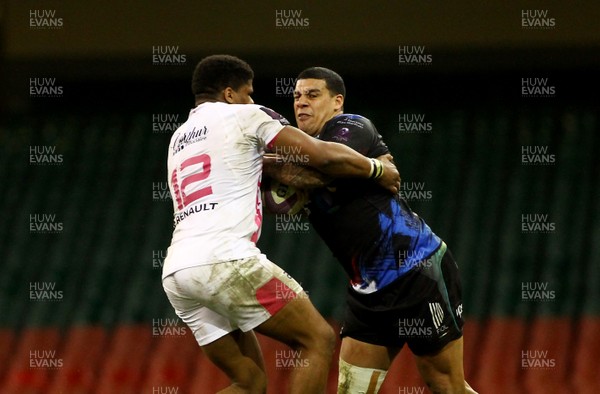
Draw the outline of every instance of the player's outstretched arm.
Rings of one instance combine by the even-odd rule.
[[[268,176],[284,184],[292,186],[299,189],[310,189],[322,187],[328,184],[333,178],[311,167],[305,166],[283,161],[280,155],[267,153],[263,158],[263,173]]]
[[[311,166],[326,174],[336,177],[374,178],[379,184],[393,193],[399,193],[400,176],[395,166],[390,162],[367,158],[347,146],[333,142],[322,141],[309,136],[297,128],[290,126],[286,126],[279,132],[273,144],[285,156],[287,155],[286,161],[291,163],[295,160]]]

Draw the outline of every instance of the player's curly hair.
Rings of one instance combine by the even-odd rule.
[[[334,95],[340,94],[345,97],[346,95],[346,91],[344,82],[341,76],[334,71],[330,69],[322,67],[311,67],[304,70],[298,75],[297,79],[316,79],[325,80],[327,89]]]
[[[211,55],[201,60],[197,65],[194,71],[191,84],[192,92],[196,98],[214,98],[228,86],[237,91],[243,85],[254,78],[254,72],[248,63],[234,56],[228,55]]]

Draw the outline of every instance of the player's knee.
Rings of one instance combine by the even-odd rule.
[[[321,350],[329,355],[332,355],[334,351],[336,342],[336,335],[332,327],[327,323],[324,320],[315,331],[315,336],[316,342],[315,347],[320,348]]]
[[[339,363],[338,390],[338,394],[369,393],[377,393],[386,377],[387,371],[385,370],[360,367],[350,364],[340,358]]]

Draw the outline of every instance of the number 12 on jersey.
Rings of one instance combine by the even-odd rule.
[[[201,154],[190,158],[183,161],[179,167],[179,171],[182,172],[188,167],[194,165],[201,164],[201,169],[193,172],[193,173],[182,178],[180,183],[178,182],[178,168],[174,169],[171,175],[171,180],[178,209],[180,210],[197,200],[213,193],[211,186],[205,187],[188,194],[186,194],[186,188],[192,184],[199,182],[209,177],[211,170],[211,160],[209,155],[205,154]]]

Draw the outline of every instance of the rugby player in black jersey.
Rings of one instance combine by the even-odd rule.
[[[285,171],[274,165],[266,165],[266,174],[297,187],[324,185],[311,190],[308,208],[310,222],[341,264],[350,278],[345,315],[342,324],[338,393],[377,393],[393,360],[405,344],[413,351],[421,375],[433,393],[475,393],[464,379],[463,365],[462,310],[461,289],[458,268],[447,246],[409,206],[405,200],[368,181],[353,179],[329,180],[306,167],[290,170],[289,162]],[[368,157],[384,159],[390,152],[372,122],[363,116],[343,113],[345,87],[341,76],[326,68],[314,67],[302,71],[297,79],[294,95],[295,117],[299,128],[315,138],[344,144]]]

